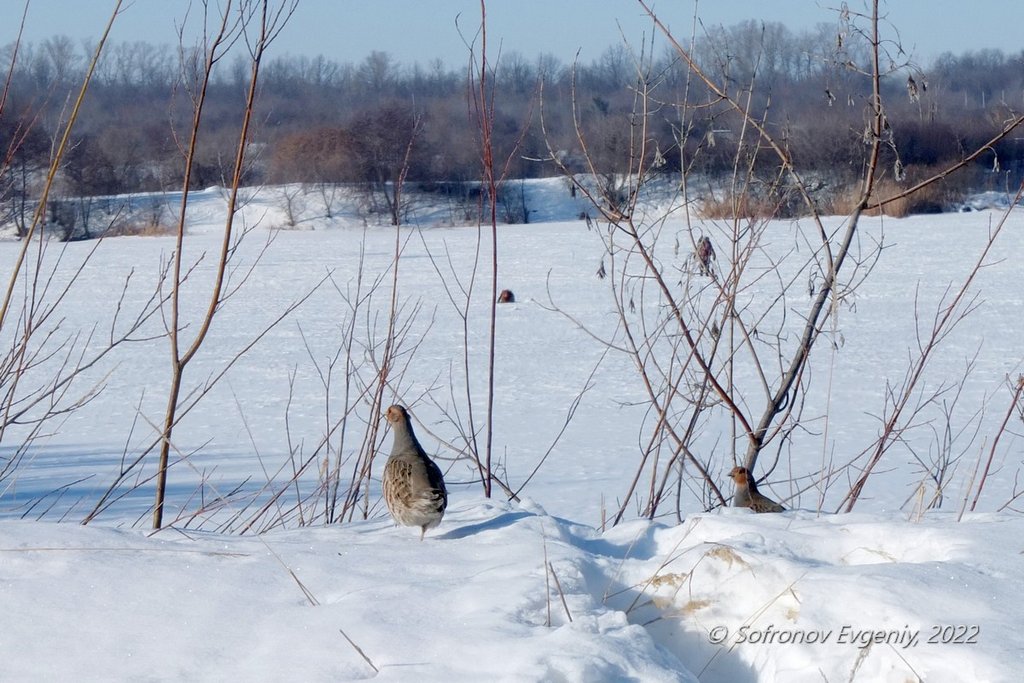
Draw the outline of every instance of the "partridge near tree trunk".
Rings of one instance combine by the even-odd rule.
[[[758,491],[757,486],[748,469],[744,467],[734,467],[729,474],[737,486],[733,502],[734,507],[747,507],[758,513],[783,512],[786,508],[765,496]]]
[[[407,410],[402,405],[393,405],[387,409],[385,415],[392,428],[394,441],[392,451],[383,472],[383,492],[386,504],[396,523],[407,526],[420,526],[422,540],[426,530],[435,527],[440,523],[447,505],[447,494],[441,470],[427,455],[417,440],[410,423]]]

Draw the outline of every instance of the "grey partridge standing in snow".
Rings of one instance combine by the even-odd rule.
[[[736,490],[733,502],[734,507],[747,507],[758,513],[782,512],[786,509],[778,503],[765,496],[758,491],[757,486],[748,469],[737,465],[730,471],[729,475],[736,484]]]
[[[427,455],[417,440],[410,423],[407,410],[402,405],[391,405],[384,414],[393,431],[393,448],[384,469],[383,478],[383,492],[386,504],[396,523],[407,526],[421,526],[421,541],[427,529],[437,526],[441,522],[447,503],[447,494],[441,470]]]

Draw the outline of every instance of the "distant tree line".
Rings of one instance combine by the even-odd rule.
[[[249,175],[250,183],[367,183],[386,189],[403,168],[409,181],[445,187],[479,178],[480,157],[467,110],[467,70],[439,63],[401,65],[384,52],[373,52],[357,65],[320,58],[281,56],[264,64]],[[574,120],[594,146],[588,152],[599,173],[615,174],[629,169],[634,147],[630,132],[638,90],[664,105],[649,115],[646,133],[665,172],[694,171],[713,177],[733,170],[742,147],[736,143],[740,121],[691,78],[673,51],[641,61],[642,46],[612,46],[592,62],[568,65],[547,54],[531,59],[513,52],[499,56],[491,82],[496,92],[494,143],[498,158],[510,157],[510,177],[527,178],[555,174],[552,151],[571,162],[580,157]],[[779,24],[750,21],[711,30],[696,41],[693,52],[699,66],[749,102],[803,168],[830,184],[857,177],[863,165],[866,83],[855,71],[866,68],[868,48],[856,35],[845,36],[829,24],[796,33]],[[176,189],[182,182],[181,138],[188,126],[189,54],[176,47],[129,42],[110,45],[96,70],[62,174],[62,189],[69,197]],[[1024,107],[1024,55],[984,50],[957,55],[946,53],[925,68],[900,69],[883,84],[888,93],[907,92],[886,114],[892,134],[888,163],[896,175],[919,173],[954,160],[997,133],[1010,112]],[[59,36],[36,44],[8,45],[2,53],[11,70],[8,99],[0,115],[0,148],[6,156],[0,179],[0,194],[8,207],[29,200],[70,97],[80,85],[90,47]],[[191,181],[196,188],[220,184],[228,174],[248,76],[242,58],[217,72],[206,102],[208,125]],[[1019,135],[1001,142],[973,166],[972,184],[995,183],[1024,169],[1024,141]]]

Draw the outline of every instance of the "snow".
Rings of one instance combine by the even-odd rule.
[[[188,396],[232,365],[176,430],[166,530],[147,531],[153,455],[117,487],[111,504],[89,526],[80,525],[124,466],[154,440],[169,382],[168,350],[159,314],[84,375],[75,392],[99,390],[89,403],[51,423],[22,454],[13,450],[27,426],[8,431],[0,457],[23,459],[0,479],[0,602],[7,617],[0,633],[0,680],[533,681],[1011,681],[1024,669],[1021,635],[1024,520],[1010,503],[1024,459],[1019,415],[1002,438],[976,512],[960,513],[976,486],[975,461],[988,453],[1009,401],[1008,384],[1024,371],[1020,343],[1024,314],[1018,255],[1024,245],[1024,216],[1015,208],[973,288],[979,307],[942,342],[924,380],[925,393],[955,382],[958,396],[924,410],[871,479],[854,513],[834,514],[851,482],[818,473],[854,458],[876,439],[887,383],[899,382],[916,347],[916,334],[966,273],[1000,214],[991,196],[969,213],[864,221],[864,238],[887,245],[874,272],[834,316],[836,345],[815,356],[816,381],[829,372],[831,391],[812,389],[809,413],[829,426],[797,434],[764,490],[793,510],[774,516],[727,508],[705,512],[698,498],[684,496],[653,521],[638,519],[633,503],[619,526],[607,525],[638,465],[645,397],[628,358],[605,349],[589,332],[612,337],[617,325],[606,282],[595,275],[604,257],[600,223],[588,226],[562,180],[523,183],[532,223],[499,228],[500,285],[514,290],[518,302],[498,307],[495,449],[501,475],[515,487],[526,482],[519,501],[483,497],[467,463],[452,459],[467,378],[478,402],[484,397],[488,288],[480,265],[467,341],[450,294],[469,284],[477,257],[477,228],[448,224],[459,212],[422,197],[415,213],[420,229],[376,226],[344,196],[327,220],[315,193],[303,194],[295,230],[281,199],[297,188],[264,188],[248,197],[239,217],[247,229],[229,285],[237,286],[185,376]],[[451,505],[441,525],[420,542],[418,529],[394,528],[373,487],[367,518],[324,526],[317,497],[300,508],[291,492],[261,517],[255,510],[303,462],[312,461],[307,486],[323,458],[351,457],[372,417],[356,397],[346,451],[323,437],[344,411],[343,371],[330,362],[353,341],[353,397],[375,377],[396,247],[404,342],[390,397],[409,405],[421,440],[447,471]],[[171,237],[117,237],[99,243],[43,244],[47,264],[62,259],[51,292],[83,265],[58,318],[61,332],[94,331],[78,348],[88,355],[145,307],[175,246]],[[187,263],[197,263],[183,293],[187,344],[204,309],[223,222],[224,192],[215,188],[194,195],[186,244]],[[945,408],[956,437],[942,508],[926,510],[928,463],[938,457]],[[715,459],[719,481],[732,465],[724,424],[705,424],[696,444]],[[774,223],[764,259],[784,253],[815,229],[798,221]],[[0,265],[9,273],[21,243],[0,241]],[[663,230],[668,240],[683,235],[683,217],[675,214]],[[469,378],[462,367],[462,347],[469,349]]]
[[[4,680],[344,680],[372,678],[375,671],[345,640],[340,629],[360,647],[385,680],[624,680],[636,675],[650,681],[687,681],[677,661],[638,627],[585,591],[577,569],[586,553],[575,545],[574,533],[593,535],[568,523],[476,499],[450,510],[448,529],[427,543],[396,530],[384,519],[335,527],[282,532],[259,538],[205,534],[161,534],[151,540],[136,532],[92,527],[5,523],[0,534],[4,557],[3,600],[9,614],[25,614],[26,620],[3,640]],[[552,604],[551,627],[547,624],[542,538],[549,534],[548,559],[559,574],[574,621],[568,622],[560,605]],[[42,533],[50,547],[36,550]]]

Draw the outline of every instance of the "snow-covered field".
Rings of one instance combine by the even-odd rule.
[[[865,240],[884,237],[885,250],[870,277],[835,314],[834,348],[823,343],[814,359],[815,384],[805,414],[829,418],[794,435],[783,462],[763,488],[794,511],[766,516],[728,508],[705,512],[696,497],[683,496],[653,522],[635,518],[602,531],[638,466],[645,397],[629,358],[606,350],[578,325],[611,337],[617,328],[607,281],[596,277],[604,248],[559,180],[530,184],[531,224],[500,227],[500,286],[514,289],[518,302],[498,307],[494,450],[502,477],[516,488],[526,482],[519,502],[484,498],[468,464],[449,457],[460,436],[450,415],[464,406],[463,349],[468,350],[473,396],[483,400],[488,300],[485,243],[465,339],[455,300],[475,269],[476,227],[368,228],[350,211],[319,219],[308,197],[310,217],[289,230],[277,189],[263,189],[243,210],[248,227],[230,283],[239,288],[219,312],[207,342],[186,371],[185,395],[203,387],[268,327],[176,428],[166,530],[147,533],[153,456],[125,477],[96,521],[80,526],[127,463],[150,443],[161,419],[171,370],[159,315],[85,374],[75,391],[102,388],[88,404],[51,422],[25,452],[16,452],[20,426],[5,434],[0,457],[22,459],[0,479],[0,680],[208,680],[327,681],[372,678],[400,681],[1012,681],[1024,671],[1023,618],[1024,522],[1017,494],[1024,455],[1020,412],[1012,413],[975,512],[959,514],[978,486],[975,464],[988,455],[1010,402],[1008,384],[1024,371],[1024,303],[1019,256],[1024,245],[1024,214],[1015,209],[973,287],[978,306],[941,344],[925,376],[922,396],[951,382],[959,385],[913,418],[915,426],[885,457],[853,514],[834,514],[851,481],[821,474],[853,459],[876,439],[888,383],[897,383],[949,285],[961,282],[1001,212],[991,211],[864,221]],[[294,511],[298,493],[287,493],[243,535],[260,502],[308,459],[313,480],[323,459],[341,458],[348,477],[370,416],[357,392],[372,379],[385,330],[397,233],[403,349],[386,400],[409,404],[421,440],[447,471],[451,504],[442,524],[420,544],[417,530],[393,527],[373,484],[367,518],[326,526],[303,516],[323,509],[313,505]],[[118,237],[98,243],[47,244],[44,262],[62,259],[50,292],[84,264],[57,316],[63,330],[93,333],[78,349],[98,349],[146,305],[175,246],[171,237]],[[224,198],[212,190],[195,196],[185,260],[196,263],[184,297],[187,341],[197,325],[219,240]],[[697,443],[713,460],[721,487],[732,464],[723,425],[707,424]],[[941,508],[924,511],[929,466],[950,458]],[[346,405],[357,405],[345,448],[317,448]],[[784,220],[773,225],[767,251],[790,249],[806,226]],[[0,269],[10,273],[20,243],[0,241]],[[344,400],[345,359],[354,361],[349,403]],[[669,237],[684,228],[678,215],[666,224]],[[421,214],[444,219],[444,206]]]

